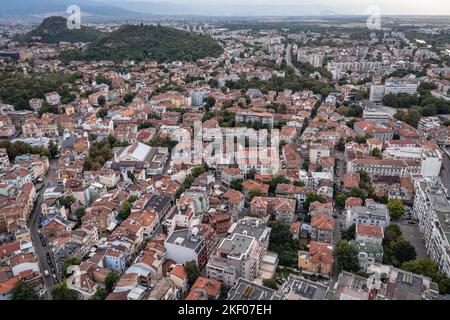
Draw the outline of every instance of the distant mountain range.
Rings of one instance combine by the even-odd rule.
[[[184,4],[170,2],[170,0],[166,2],[156,0],[146,2],[137,0],[135,1],[111,0],[97,0],[122,8],[126,8],[132,11],[150,14],[163,15],[194,15],[217,16],[256,16],[297,15],[301,16],[320,15],[332,15],[337,13],[333,6],[312,4],[285,5],[279,4],[255,4],[251,5],[243,4],[230,4],[225,0],[220,4],[203,5],[195,4],[190,4],[188,0]]]
[[[135,15],[136,13],[115,5],[109,5],[103,2],[97,2],[90,0],[14,0],[10,1],[8,0],[1,4],[0,17],[20,17],[24,18],[31,17],[40,17],[58,14],[63,15],[67,15],[66,11],[69,6],[75,4],[81,7],[82,15],[102,17],[117,17],[122,16]]]
[[[134,1],[113,0],[14,0],[2,4],[2,8],[0,12],[0,17],[40,17],[58,14],[67,16],[66,12],[67,7],[75,3],[81,8],[84,16],[110,18],[122,18],[143,17],[155,15],[174,16],[180,15],[201,16],[303,16],[333,15],[339,13],[334,7],[327,5],[277,5],[266,4],[244,5],[245,4],[233,5],[227,4],[225,0],[222,4],[203,5],[186,3],[174,3],[155,0],[156,1],[146,2],[138,0]]]

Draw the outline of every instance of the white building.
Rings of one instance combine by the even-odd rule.
[[[386,89],[384,85],[371,85],[370,89],[370,93],[369,100],[373,102],[380,102],[383,100],[385,93]]]
[[[194,227],[191,231],[187,228],[179,230],[174,230],[166,240],[164,245],[166,249],[166,259],[171,259],[178,263],[184,264],[194,260],[201,269],[207,261],[207,247],[206,242],[202,236],[198,235],[198,229]]]
[[[390,221],[390,217],[389,212],[386,205],[382,204],[372,204],[372,203],[365,206],[353,206],[347,209],[346,216],[346,227],[348,228],[354,224],[362,224],[366,225],[379,226],[385,229],[389,225]]]
[[[413,210],[414,217],[419,220],[419,230],[423,237],[427,251],[427,255],[439,265],[439,271],[450,277],[450,204],[448,191],[438,179],[432,179],[421,178],[415,180],[414,184],[415,192],[415,196]]]
[[[268,246],[270,233],[270,228],[263,224],[261,220],[253,218],[243,218],[231,226],[228,232],[229,236],[223,240],[218,247],[216,254],[209,259],[206,269],[208,278],[219,280],[228,286],[233,286],[240,277],[252,281],[258,277],[261,262],[266,254]]]

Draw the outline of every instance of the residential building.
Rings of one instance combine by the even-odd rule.
[[[389,225],[390,221],[390,217],[389,212],[386,205],[382,204],[371,203],[367,204],[366,202],[366,206],[353,206],[347,209],[346,216],[346,221],[345,223],[347,228],[354,224],[363,224],[368,225],[379,226],[385,229]]]
[[[430,179],[420,178],[415,180],[414,184],[415,194],[413,209],[413,215],[419,222],[419,230],[425,242],[425,246],[427,251],[427,255],[439,265],[439,271],[450,277],[450,204],[448,190],[438,179]]]
[[[298,268],[302,270],[302,272],[309,274],[316,275],[320,275],[327,278],[331,276],[333,265],[333,246],[330,244],[311,241],[309,245],[309,251],[298,251]]]
[[[260,219],[246,217],[240,220],[232,225],[229,231],[229,235],[221,241],[217,249],[217,253],[210,258],[206,267],[206,273],[209,278],[217,280],[228,286],[233,286],[240,277],[253,281],[259,274],[260,264],[267,252],[270,233],[270,228],[266,227]]]

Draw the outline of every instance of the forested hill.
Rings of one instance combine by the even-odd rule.
[[[42,23],[35,29],[18,39],[23,42],[31,42],[36,37],[42,38],[36,41],[44,43],[58,43],[62,41],[74,43],[77,42],[91,42],[102,36],[102,33],[92,28],[81,26],[81,29],[72,29],[67,28],[67,20],[63,17],[50,17],[44,19]]]
[[[85,50],[76,52],[72,50],[64,53],[61,56],[62,60],[84,60],[93,61],[108,60],[121,61],[128,60],[141,61],[149,59],[160,62],[183,61],[193,61],[207,57],[218,57],[223,51],[222,47],[211,37],[188,32],[171,28],[159,26],[126,25],[113,32],[92,42]]]

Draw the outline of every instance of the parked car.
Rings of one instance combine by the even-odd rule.
[[[44,270],[44,274],[46,278],[47,277],[50,275],[48,270]]]

